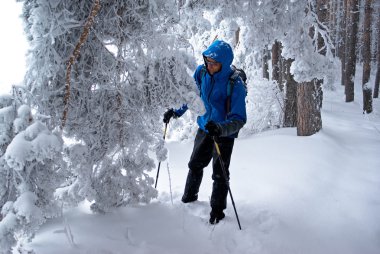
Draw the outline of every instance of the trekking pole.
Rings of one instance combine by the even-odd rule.
[[[215,137],[213,137],[213,138],[215,145],[216,150],[218,155],[219,161],[221,165],[222,171],[228,187],[228,192],[229,192],[232,203],[236,217],[238,224],[240,230],[242,230],[240,222],[236,208],[232,193],[228,182],[227,181],[227,174],[226,172],[224,163],[222,159],[220,149],[218,144],[215,139]]]
[[[161,160],[158,165],[157,173],[156,178],[155,185],[155,189],[157,186],[157,185],[159,174],[161,162]],[[168,123],[165,123],[165,128],[163,138],[165,140],[167,129],[167,127]]]

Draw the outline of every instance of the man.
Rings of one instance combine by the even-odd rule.
[[[193,151],[188,165],[189,169],[184,193],[181,201],[185,203],[196,201],[198,198],[198,194],[203,175],[203,170],[213,158],[213,186],[211,198],[211,210],[209,222],[212,224],[217,223],[226,216],[222,210],[226,209],[226,203],[228,191],[229,179],[229,165],[234,143],[234,139],[238,136],[238,132],[246,122],[246,113],[245,100],[246,92],[242,80],[238,77],[233,82],[233,87],[228,108],[226,107],[227,97],[227,90],[231,85],[229,80],[234,71],[231,67],[233,59],[233,52],[231,46],[227,43],[221,40],[216,40],[203,53],[204,63],[197,68],[194,74],[194,78],[200,92],[200,95],[206,109],[206,113],[202,116],[198,116],[197,121],[199,128],[195,138]],[[169,109],[164,115],[164,122],[168,123],[172,117],[176,118],[182,116],[187,109],[187,105],[177,110]],[[227,179],[225,179],[215,146],[214,140],[219,145],[222,158],[226,172]]]

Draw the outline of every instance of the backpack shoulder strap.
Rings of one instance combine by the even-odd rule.
[[[229,84],[227,90],[227,96],[231,96],[233,88],[235,84],[236,79],[239,78],[239,74],[238,71],[235,70],[231,76],[230,76],[229,80]]]
[[[231,96],[234,85],[236,80],[240,77],[239,71],[234,65],[230,66],[232,67],[233,72],[229,78],[229,84],[227,90],[228,88],[227,92],[227,96]]]
[[[227,115],[230,113],[231,109],[231,100],[232,94],[236,79],[239,78],[239,74],[235,66],[232,66],[233,72],[231,76],[229,78],[227,89],[227,94],[226,107],[226,111]]]
[[[201,81],[198,88],[199,88],[200,92],[200,96],[202,97],[202,86],[203,80],[207,72],[206,67],[207,66],[203,65],[200,71],[200,79]]]
[[[201,71],[200,69],[201,79],[203,79],[204,78],[207,72],[206,67],[207,66],[203,65]]]

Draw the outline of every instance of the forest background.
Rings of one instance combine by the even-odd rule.
[[[154,179],[147,173],[155,169],[155,160],[165,161],[167,150],[162,139],[162,113],[169,107],[175,107],[185,102],[189,104],[192,111],[171,126],[177,140],[189,139],[196,129],[194,120],[201,108],[191,75],[197,64],[201,63],[201,53],[216,37],[224,39],[234,47],[235,65],[244,69],[248,76],[247,108],[249,119],[241,134],[242,138],[265,131],[286,127],[296,127],[298,136],[309,136],[319,132],[323,125],[321,114],[323,103],[323,91],[335,91],[337,82],[344,86],[344,102],[362,101],[362,113],[371,115],[373,99],[379,94],[379,1],[364,0],[330,1],[326,0],[290,1],[116,1],[24,0],[22,16],[25,34],[29,44],[26,73],[21,83],[13,86],[10,94],[0,97],[0,156],[0,203],[1,207],[0,244],[5,253],[16,245],[21,235],[30,238],[47,219],[62,215],[62,203],[66,207],[74,207],[84,200],[90,201],[92,212],[104,213],[129,204],[149,202],[157,196],[157,190],[153,188]],[[357,64],[363,66],[360,94],[355,93],[354,84]]]

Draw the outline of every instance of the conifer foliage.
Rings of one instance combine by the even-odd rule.
[[[177,38],[172,36],[173,28],[178,20],[175,4],[167,1],[124,1],[118,0],[100,1],[100,8],[82,41],[83,29],[93,7],[94,1],[49,0],[25,0],[23,11],[25,30],[31,47],[28,57],[28,69],[25,78],[25,98],[19,99],[17,90],[13,96],[1,97],[0,121],[1,125],[0,194],[1,219],[0,226],[0,252],[8,253],[20,237],[30,238],[45,220],[62,213],[59,204],[74,205],[86,199],[92,202],[92,211],[105,212],[113,208],[131,203],[148,202],[157,195],[152,178],[146,173],[155,168],[153,153],[160,160],[165,159],[166,151],[163,145],[160,127],[162,123],[161,114],[169,106],[187,102],[195,111],[202,111],[189,70],[195,67],[195,60],[181,50]],[[31,114],[32,110],[44,119],[44,124]],[[79,54],[72,57],[77,43],[80,42]],[[61,125],[65,109],[65,124]],[[68,140],[63,147],[63,139]],[[53,133],[49,130],[58,130]]]
[[[234,64],[246,71],[248,78],[247,123],[241,132],[242,136],[283,126],[297,127],[300,135],[312,135],[322,128],[321,109],[324,89],[334,89],[337,70],[342,61],[342,80],[349,84],[346,96],[353,96],[354,73],[348,69],[356,67],[355,31],[358,20],[358,0],[335,1],[321,0],[270,0],[266,1],[226,0],[80,0],[18,0],[23,2],[24,29],[29,42],[28,67],[23,86],[15,87],[12,95],[0,97],[0,254],[9,253],[21,236],[31,237],[41,224],[62,212],[57,203],[72,207],[84,200],[90,200],[92,211],[104,213],[116,207],[135,203],[148,202],[157,196],[157,191],[153,188],[154,180],[148,172],[155,168],[155,160],[164,161],[167,152],[162,139],[162,115],[165,110],[187,103],[190,110],[181,119],[170,123],[169,131],[183,129],[183,136],[191,136],[197,127],[195,117],[205,111],[192,77],[197,64],[202,63],[202,52],[218,37],[229,42],[234,48]],[[379,7],[373,4],[373,19],[368,16],[365,62],[370,67],[372,54],[379,65],[379,32],[373,33],[375,21],[380,30]],[[374,97],[378,94],[380,71],[378,66]],[[275,42],[280,50],[270,56],[268,51]],[[368,67],[364,86],[371,86],[370,71]],[[262,79],[262,64],[265,68],[266,78]],[[277,61],[270,66],[270,57]],[[265,60],[260,59],[265,48]],[[373,1],[366,0],[370,8]]]
[[[161,134],[158,125],[163,122],[160,117],[164,109],[171,104],[197,101],[191,76],[187,73],[188,66],[194,66],[194,60],[179,51],[177,39],[170,35],[176,20],[175,4],[169,1],[134,1],[115,0],[101,1],[99,12],[91,16],[95,1],[81,1],[63,0],[59,1],[29,0],[24,3],[25,28],[32,46],[29,57],[31,64],[26,76],[27,85],[33,96],[33,103],[41,113],[52,117],[48,124],[52,129],[60,124],[64,115],[64,126],[62,135],[74,141],[64,149],[71,172],[71,177],[58,192],[58,196],[72,204],[87,199],[93,202],[92,209],[99,212],[107,212],[110,208],[137,202],[147,202],[156,196],[156,190],[152,187],[153,179],[146,173],[155,168],[154,161],[147,153],[151,151],[162,154]],[[89,17],[94,18],[86,38],[82,40],[83,30]],[[80,54],[73,58],[74,53],[80,40]]]
[[[0,205],[1,209],[0,234],[0,245],[1,253],[10,253],[11,248],[16,242],[18,237],[31,238],[40,225],[48,218],[57,216],[60,211],[59,206],[54,196],[55,190],[59,187],[64,176],[64,171],[61,167],[61,153],[63,143],[59,136],[49,131],[46,125],[32,115],[30,107],[24,104],[16,93],[12,96],[4,96],[0,97],[0,130],[1,135],[0,140]]]

